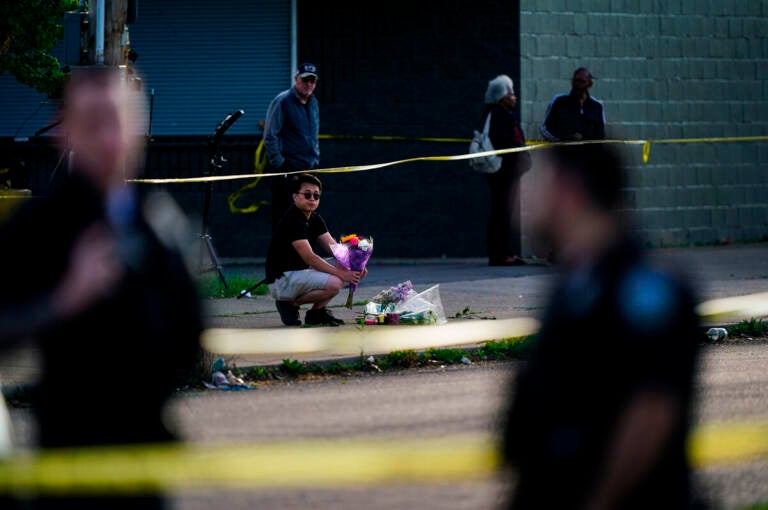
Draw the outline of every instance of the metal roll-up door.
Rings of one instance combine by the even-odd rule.
[[[227,114],[243,109],[246,114],[231,126],[226,134],[251,134],[260,132],[258,122],[264,118],[269,103],[276,94],[290,86],[291,60],[291,1],[284,0],[244,2],[239,0],[219,0],[215,2],[196,0],[141,0],[136,21],[129,26],[131,48],[139,54],[135,64],[143,79],[143,87],[152,102],[152,135],[210,135]]]

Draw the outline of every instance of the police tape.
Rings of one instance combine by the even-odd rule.
[[[756,318],[768,316],[768,292],[714,299],[700,303],[696,309],[698,315],[703,318],[711,319],[732,319]]]
[[[465,434],[435,438],[286,439],[246,443],[150,444],[15,452],[0,458],[0,494],[29,496],[34,494],[81,495],[109,494],[113,495],[146,494],[184,490],[228,489],[251,490],[327,487],[331,488],[402,484],[462,483],[487,480],[499,475],[502,463],[500,446],[491,435]],[[768,418],[754,418],[749,420],[709,423],[694,428],[688,438],[688,455],[694,469],[732,465],[768,457]]]
[[[705,423],[696,427],[688,439],[688,449],[689,457],[693,466],[699,468],[713,467],[768,458],[768,419],[764,417],[753,417],[747,419]]]
[[[478,343],[494,339],[525,337],[536,332],[539,327],[539,321],[532,318],[514,318],[499,320],[451,322],[446,324],[416,326],[412,325],[356,326],[337,328],[270,328],[248,329],[211,328],[204,331],[201,340],[203,348],[216,354],[265,354],[318,352],[350,355],[371,354],[401,350],[412,350]]]
[[[372,326],[355,325],[336,328],[264,328],[257,329],[213,328],[205,330],[201,339],[202,346],[209,351],[220,354],[231,354],[328,353],[338,355],[374,354],[399,350],[414,350],[452,346],[477,344],[496,339],[505,339],[525,337],[537,333],[540,322],[530,316],[506,319],[482,321],[461,321],[428,326],[404,325]],[[768,315],[768,292],[708,300],[697,305],[696,310],[699,317],[708,321],[725,319],[754,318]]]
[[[0,458],[0,494],[143,494],[178,489],[275,489],[297,487],[337,487],[382,484],[463,482],[488,479],[498,473],[500,466],[500,449],[490,436],[457,436],[445,438],[423,438],[316,440],[297,439],[245,444],[159,444],[11,452]],[[528,317],[495,321],[469,321],[433,326],[408,326],[242,330],[211,329],[204,334],[203,343],[207,349],[222,353],[308,352],[317,351],[355,353],[459,345],[499,338],[522,337],[536,332],[539,322]],[[701,424],[690,433],[688,444],[689,458],[696,469],[768,458],[768,419],[752,418],[748,420]],[[704,318],[731,313],[765,312],[767,293],[705,301],[697,308]]]
[[[483,479],[490,476],[498,463],[498,450],[487,436],[454,436],[436,438],[297,439],[272,440],[268,442],[182,445],[166,444],[46,450],[38,452],[15,453],[0,460],[0,493],[37,491],[43,493],[143,493],[182,488],[237,488],[244,489],[360,485],[390,483],[434,482]]]
[[[560,142],[528,142],[526,146],[474,153],[443,156],[421,156],[375,164],[326,168],[285,172],[263,173],[263,165],[265,158],[262,139],[257,149],[256,162],[256,171],[260,177],[271,177],[309,172],[310,173],[346,173],[372,170],[407,163],[422,161],[456,161],[488,156],[546,149],[553,146],[566,145],[607,144],[642,145],[642,156],[644,163],[648,162],[652,144],[720,143],[768,141],[768,136],[745,136],[743,137],[725,137],[658,139],[619,140],[615,139]],[[195,183],[250,179],[254,179],[254,172],[245,174],[216,175],[186,178],[139,178],[127,180],[129,182],[148,184]],[[469,139],[443,138],[412,138],[392,136],[375,136],[363,137],[331,135],[321,135],[322,139],[364,139],[384,141],[403,140],[442,142],[469,142]]]

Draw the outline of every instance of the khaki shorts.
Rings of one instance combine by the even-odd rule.
[[[327,282],[330,274],[311,269],[305,269],[306,270],[288,271],[284,272],[283,276],[279,278],[269,285],[270,294],[274,299],[282,301],[291,301],[311,291],[325,288]]]

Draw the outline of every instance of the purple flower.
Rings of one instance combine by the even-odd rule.
[[[365,267],[373,251],[373,238],[353,235],[352,235],[342,237],[343,242],[339,244],[331,245],[333,255],[342,267],[348,270],[357,271],[362,271]],[[348,297],[345,306],[351,309],[353,294],[357,288],[356,284],[350,283]]]

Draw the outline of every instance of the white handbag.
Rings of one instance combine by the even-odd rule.
[[[502,160],[501,156],[494,154],[478,156],[468,160],[470,167],[475,171],[481,173],[494,173],[498,171],[501,166]],[[474,130],[474,135],[469,147],[469,152],[473,154],[475,153],[486,152],[495,150],[488,135],[490,123],[491,114],[490,111],[486,118],[483,131],[481,132]]]

